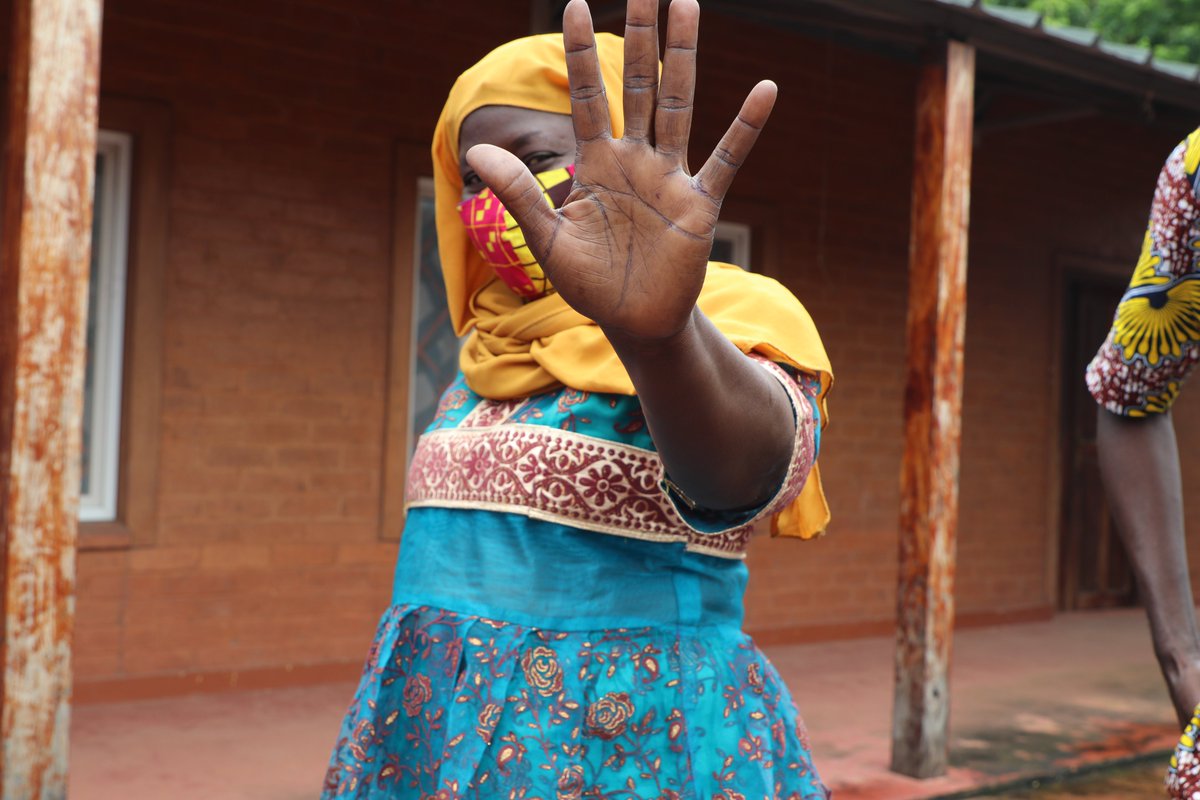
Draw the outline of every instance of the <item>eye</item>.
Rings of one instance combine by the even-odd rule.
[[[477,194],[486,188],[484,184],[477,174],[471,171],[462,174],[463,190],[464,194],[471,195]]]
[[[536,171],[535,168],[541,166],[558,158],[560,154],[546,151],[540,151],[525,156],[522,160],[531,171]]]

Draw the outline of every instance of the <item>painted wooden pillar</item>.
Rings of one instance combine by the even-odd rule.
[[[961,416],[962,373],[973,110],[975,50],[970,46],[953,40],[940,46],[922,65],[918,82],[910,252],[905,409],[905,449],[902,467],[897,641],[891,769],[919,779],[944,774],[947,766],[948,672],[954,614],[954,579]]]
[[[101,0],[14,0],[0,243],[0,535],[3,630],[0,645],[3,692],[0,701],[0,779],[3,800],[47,800],[65,797],[71,680],[70,654],[74,612],[75,546],[79,493],[82,392],[96,138]]]

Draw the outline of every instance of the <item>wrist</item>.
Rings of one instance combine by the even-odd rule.
[[[647,337],[629,333],[619,328],[599,326],[623,362],[629,359],[649,361],[674,358],[691,347],[698,333],[698,321],[702,314],[696,306],[676,332],[660,337]]]

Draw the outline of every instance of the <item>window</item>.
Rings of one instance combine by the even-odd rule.
[[[129,225],[131,154],[132,144],[130,135],[101,130],[98,134],[94,195],[93,239],[90,270],[82,433],[80,521],[115,521],[117,512],[122,393],[127,242]]]
[[[711,260],[737,265],[746,270],[751,270],[750,256],[751,234],[750,226],[744,224],[728,222],[717,222],[712,251],[710,255]]]
[[[86,348],[79,541],[80,550],[101,550],[153,545],[157,538],[157,506],[162,398],[164,286],[168,248],[168,214],[171,110],[168,104],[132,98],[100,97],[88,324]]]
[[[441,394],[457,374],[459,342],[455,335],[451,324],[437,246],[433,182],[427,177],[418,180],[413,265],[412,337],[411,341],[408,449],[411,453],[416,440],[433,419]]]
[[[383,539],[399,540],[404,524],[404,486],[409,458],[419,435],[433,418],[441,392],[456,373],[458,344],[450,323],[437,246],[433,182],[422,174],[427,170],[429,155],[427,143],[396,142],[395,154],[390,333],[384,438],[383,491],[379,532]]]

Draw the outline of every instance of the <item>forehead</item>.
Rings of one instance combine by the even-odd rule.
[[[548,143],[560,144],[565,141],[573,145],[574,139],[572,123],[569,115],[510,106],[490,105],[481,107],[467,116],[460,127],[459,144],[460,162],[465,156],[466,151],[476,144],[491,144],[511,150],[529,143]]]

